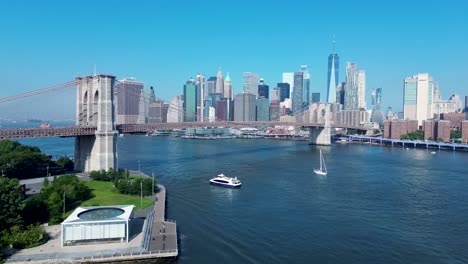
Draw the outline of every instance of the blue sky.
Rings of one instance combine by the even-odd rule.
[[[132,76],[155,87],[157,96],[166,99],[182,93],[182,84],[200,71],[208,77],[216,75],[218,67],[222,67],[224,73],[229,71],[236,94],[242,90],[242,71],[256,72],[273,88],[281,79],[281,72],[298,71],[301,64],[309,64],[311,76],[311,90],[320,92],[323,100],[326,90],[327,58],[332,49],[332,38],[335,33],[340,61],[340,81],[344,81],[345,61],[355,62],[367,72],[367,90],[368,98],[372,88],[383,87],[383,107],[391,106],[396,110],[402,110],[403,78],[421,72],[428,72],[438,81],[444,99],[456,92],[463,96],[468,94],[468,84],[463,77],[468,71],[468,1],[318,1],[227,1],[17,1],[0,1],[0,33],[0,76],[3,80],[0,89],[0,97],[11,95],[69,81],[78,75],[92,74],[95,63],[99,72],[115,74],[120,78]]]

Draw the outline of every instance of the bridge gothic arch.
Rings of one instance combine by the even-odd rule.
[[[107,170],[111,168],[115,168],[117,163],[117,156],[116,149],[117,133],[115,123],[115,112],[113,91],[115,80],[115,76],[109,75],[93,75],[95,76],[76,77],[77,91],[77,107],[76,111],[77,115],[76,126],[96,127],[96,131],[94,136],[77,136],[75,142],[75,167],[77,171],[82,171],[87,172],[95,170]]]

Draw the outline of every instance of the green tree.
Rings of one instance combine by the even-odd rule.
[[[5,230],[10,228],[13,226],[22,224],[22,219],[20,213],[24,206],[23,201],[24,196],[18,180],[16,179],[11,179],[4,177],[0,177],[0,230]]]
[[[457,130],[451,130],[450,133],[450,139],[457,139],[461,138],[461,131]]]
[[[74,169],[74,164],[72,160],[70,158],[66,157],[60,157],[56,162],[56,163],[59,167],[63,168],[65,172],[72,172]]]

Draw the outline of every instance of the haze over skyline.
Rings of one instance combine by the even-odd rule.
[[[420,4],[400,0],[384,3],[374,1],[315,3],[304,1],[285,3],[243,0],[234,2],[220,2],[215,5],[207,2],[143,1],[134,3],[81,1],[77,4],[58,1],[37,2],[31,1],[1,2],[0,28],[4,35],[0,51],[0,69],[3,82],[0,91],[0,98],[69,81],[76,76],[92,74],[94,64],[98,73],[112,73],[119,79],[132,76],[145,83],[145,89],[153,85],[157,96],[169,101],[171,97],[182,93],[182,87],[186,80],[200,72],[206,77],[215,76],[219,67],[231,76],[235,94],[242,92],[242,72],[256,72],[271,88],[281,81],[282,72],[299,71],[299,65],[309,65],[311,92],[320,92],[322,102],[326,97],[327,59],[332,50],[333,35],[336,35],[336,50],[340,57],[340,82],[344,81],[345,62],[357,62],[360,69],[366,70],[367,81],[366,94],[369,109],[371,88],[381,87],[383,91],[382,107],[392,106],[395,111],[402,111],[403,89],[403,78],[427,71],[438,82],[443,98],[447,99],[453,92],[463,96],[468,95],[468,84],[459,79],[466,71],[468,31],[466,17],[468,2],[458,1],[450,5],[437,2]]]

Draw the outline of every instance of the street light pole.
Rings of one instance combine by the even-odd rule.
[[[154,175],[154,171],[152,174],[152,194],[154,195],[155,194],[154,191],[155,186],[154,185],[154,180],[155,182]]]
[[[140,160],[138,160],[138,171],[141,178],[141,171]]]
[[[49,175],[49,166],[47,166],[46,177],[50,176]]]
[[[141,197],[140,201],[141,199],[141,204],[140,208],[141,210],[143,205],[142,202],[143,204],[142,199],[143,198],[142,185],[143,181],[141,179],[140,184],[141,191],[141,195],[140,199]]]

